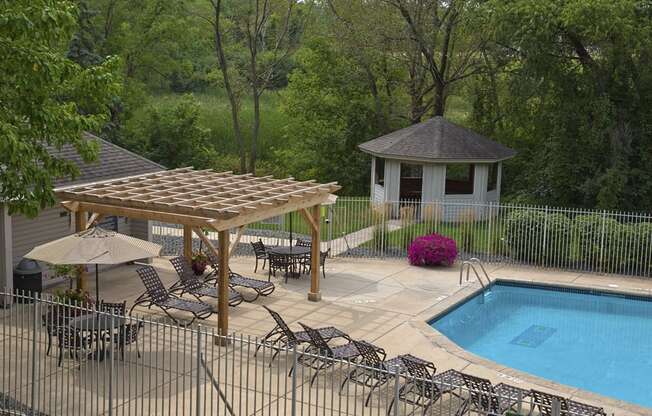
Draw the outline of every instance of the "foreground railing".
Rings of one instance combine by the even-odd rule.
[[[322,214],[322,250],[330,249],[331,256],[367,257],[371,258],[406,257],[408,244],[419,236],[438,233],[455,239],[462,260],[476,257],[483,261],[556,268],[601,273],[632,275],[648,277],[652,276],[652,214],[489,203],[478,203],[471,201],[441,201],[430,203],[407,201],[376,204],[365,198],[340,197],[335,205],[324,207]],[[307,226],[297,213],[293,218],[289,215],[250,225],[246,230],[236,254],[250,254],[249,241],[261,238],[268,245],[287,245],[291,229],[294,238],[308,235]],[[176,253],[181,250],[181,229],[158,223],[154,227],[154,238],[166,246],[167,251]]]
[[[130,317],[96,311],[94,306],[83,307],[77,304],[55,302],[51,299],[1,293],[2,300],[16,302],[2,311],[0,353],[0,414],[43,415],[381,415],[425,414],[430,415],[489,414],[491,410],[475,408],[473,398],[482,397],[485,403],[511,402],[512,414],[539,414],[540,410],[527,395],[508,396],[471,390],[462,384],[416,378],[396,368],[371,367],[350,361],[331,360],[321,352],[298,349],[274,349],[254,337],[239,335],[219,338],[212,328],[199,326],[192,328],[180,327],[142,317]],[[369,375],[386,381],[373,389],[346,381],[353,373]],[[48,314],[54,311],[71,318],[59,323],[48,353]],[[318,359],[329,364],[316,375],[315,370],[299,363]],[[122,342],[117,334],[133,324],[138,329],[128,342]],[[65,338],[64,331],[80,322],[73,338]],[[554,416],[560,414],[560,403],[552,403],[550,410]],[[410,401],[424,400],[428,407],[415,407]],[[574,416],[572,411],[563,414]],[[272,360],[274,352],[280,353]]]

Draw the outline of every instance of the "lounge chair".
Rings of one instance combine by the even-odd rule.
[[[170,310],[177,310],[192,313],[193,319],[187,324],[189,325],[193,323],[195,319],[206,319],[214,313],[211,306],[203,302],[183,299],[171,293],[164,287],[156,270],[151,266],[146,266],[136,270],[144,285],[145,285],[146,291],[136,299],[130,311],[130,315],[136,306],[142,304],[146,304],[148,308],[156,306],[165,312],[175,323],[180,324],[178,320],[168,312]]]
[[[256,292],[256,297],[244,300],[248,302],[253,302],[260,296],[269,296],[275,289],[275,285],[271,281],[267,281],[245,277],[229,269],[229,284],[233,287],[241,287],[252,290]],[[205,282],[210,282],[214,281],[217,283],[217,277],[219,273],[219,259],[212,253],[208,253],[207,256],[209,260],[209,265],[213,270]]]
[[[210,286],[196,276],[190,267],[185,257],[180,256],[170,259],[170,261],[178,275],[179,279],[169,290],[173,293],[178,291],[182,295],[186,293],[190,294],[201,301],[201,298],[206,296],[214,298],[218,298],[218,288],[214,286]],[[229,287],[229,306],[236,306],[244,301],[243,296]]]
[[[530,391],[516,387],[503,383],[498,384],[494,386],[489,380],[463,373],[460,373],[463,381],[467,388],[469,396],[458,412],[460,415],[465,413],[469,410],[473,410],[482,414],[489,414],[500,415],[512,410],[517,405],[522,402],[524,398],[530,396]]]
[[[358,361],[359,366],[350,371],[341,385],[340,390],[340,394],[348,382],[363,386],[363,391],[368,388],[369,392],[365,401],[365,406],[367,406],[375,389],[379,388],[390,380],[395,376],[397,369],[399,373],[403,373],[406,369],[402,359],[403,358],[424,363],[426,365],[432,367],[433,372],[436,371],[433,364],[408,354],[398,356],[388,360],[383,360],[375,349],[369,344],[353,340],[356,348],[360,351],[361,355]]]
[[[594,416],[598,415],[602,416],[606,416],[606,413],[603,408],[578,402],[559,396],[532,389],[530,393],[534,400],[534,403],[542,416],[551,416],[554,414],[559,414],[563,416]],[[555,402],[559,403],[559,413],[553,412],[553,407]]]
[[[354,361],[361,356],[361,352],[352,341],[346,344],[332,347],[328,345],[327,341],[320,335],[319,331],[299,322],[310,338],[309,345],[304,354],[299,355],[297,362],[307,367],[312,368],[315,372],[311,379],[310,383],[311,387],[321,370],[332,367],[337,360]],[[382,355],[383,361],[386,353],[382,348],[378,347],[364,341],[358,341],[374,349],[377,353]],[[295,367],[290,370],[291,374]]]
[[[398,400],[419,407],[423,408],[423,415],[427,414],[428,409],[441,398],[445,394],[451,392],[458,387],[442,382],[443,378],[437,379],[435,375],[436,370],[434,366],[422,360],[415,360],[408,357],[400,357],[408,375],[405,383],[401,386],[398,396]],[[387,414],[390,414],[396,398],[393,398],[388,407]]]
[[[292,331],[280,315],[266,306],[262,305],[272,317],[277,325],[266,335],[262,338],[256,349],[255,354],[257,354],[258,350],[264,345],[274,348],[275,352],[270,361],[270,365],[275,357],[280,353],[281,348],[290,349],[297,345],[304,343],[308,343],[312,340],[306,331],[302,331],[296,332]],[[315,329],[323,339],[327,342],[335,338],[343,338],[350,340],[348,335],[335,327],[329,326]]]
[[[267,261],[268,257],[267,249],[260,238],[258,242],[251,242],[251,245],[254,251],[255,257],[255,267],[254,271],[256,274],[258,265],[258,261],[262,259],[263,263],[262,269],[264,270],[266,261]]]

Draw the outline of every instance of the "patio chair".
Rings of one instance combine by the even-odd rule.
[[[261,305],[272,317],[277,325],[267,334],[262,338],[255,351],[255,355],[262,346],[266,345],[276,350],[275,351],[270,361],[270,367],[275,357],[280,353],[281,349],[290,349],[297,345],[310,342],[310,337],[306,331],[302,331],[296,332],[292,331],[280,315],[266,306]],[[340,338],[350,339],[348,335],[342,331],[332,326],[315,329],[323,339],[327,342],[335,338]]]
[[[219,294],[217,287],[208,285],[194,274],[185,257],[181,256],[169,259],[179,277],[178,281],[170,287],[170,293],[178,292],[182,295],[187,293],[193,296],[201,302],[201,298],[206,296],[214,298],[218,298]],[[243,296],[229,287],[229,306],[235,307],[244,301]]]
[[[189,325],[193,323],[195,319],[206,319],[214,313],[211,306],[203,302],[183,299],[171,293],[164,287],[156,270],[151,266],[145,266],[136,270],[146,288],[146,292],[139,296],[130,310],[130,315],[136,306],[142,304],[146,304],[148,308],[156,306],[165,312],[175,323],[180,324],[178,320],[168,312],[170,310],[177,310],[192,313],[193,319],[187,324]]]
[[[102,300],[99,307],[98,311],[107,313],[120,316],[124,316],[126,313],[126,301],[116,303],[106,302]]]
[[[119,350],[122,362],[124,359],[124,352],[126,347],[131,344],[135,345],[138,359],[141,357],[138,347],[138,335],[140,331],[144,326],[144,322],[139,321],[136,323],[127,323],[123,325],[119,328],[118,332],[114,334],[113,339],[113,343]]]
[[[254,251],[255,257],[255,267],[254,272],[257,273],[258,261],[263,260],[262,270],[264,270],[266,262],[268,259],[268,255],[267,250],[264,244],[260,238],[259,241],[250,243]]]
[[[310,240],[298,239],[297,238],[295,245],[295,246],[302,247],[311,247],[312,245]]]
[[[494,386],[489,380],[463,373],[460,373],[463,381],[467,388],[469,396],[458,410],[458,415],[462,415],[469,410],[473,410],[480,413],[500,415],[510,411],[524,399],[530,395],[530,391],[516,387],[503,383],[498,384]]]
[[[361,356],[357,363],[362,366],[356,366],[353,370],[348,373],[340,387],[340,394],[348,382],[363,386],[363,391],[368,388],[369,392],[365,401],[365,407],[368,406],[372,395],[375,389],[379,388],[394,377],[397,367],[400,374],[406,370],[402,358],[420,362],[432,367],[433,372],[436,370],[433,364],[409,354],[401,355],[388,360],[383,360],[378,353],[373,347],[366,343],[354,340],[352,341],[360,352]]]
[[[244,299],[248,302],[253,302],[260,296],[268,296],[275,290],[275,286],[273,282],[246,277],[234,272],[229,269],[229,284],[234,287],[241,287],[254,290],[256,292],[256,296],[251,299]],[[213,270],[210,275],[211,277],[205,280],[206,283],[214,281],[217,283],[217,277],[219,273],[219,259],[212,253],[206,253],[209,260],[209,265]]]
[[[407,357],[399,357],[409,376],[399,390],[398,400],[422,408],[424,416],[432,405],[442,398],[443,395],[452,391],[457,387],[438,383],[435,377],[436,370],[434,366],[422,360],[418,361]],[[395,396],[390,403],[387,411],[387,415],[391,414],[392,406],[397,405]]]
[[[305,352],[298,357],[297,362],[316,371],[310,380],[310,387],[314,383],[320,371],[332,367],[337,360],[348,361],[354,361],[361,356],[361,352],[353,341],[349,343],[332,347],[328,345],[327,341],[320,335],[319,331],[299,322],[310,338],[309,345]],[[385,351],[381,348],[373,345],[364,341],[358,341],[367,345],[385,358]],[[290,376],[294,369],[294,365],[290,371]]]
[[[281,271],[285,272],[286,276],[285,280],[287,283],[287,274],[288,270],[292,268],[292,261],[289,256],[275,254],[269,253],[268,257],[269,261],[268,276],[268,280],[271,281],[271,277],[273,274],[276,278],[276,272]]]
[[[559,396],[553,394],[547,393],[532,389],[530,393],[534,400],[535,406],[539,409],[539,413],[543,416],[550,416],[554,415],[553,408],[555,401],[559,404],[560,415],[565,416],[606,416],[606,413],[603,408],[578,402]]]
[[[58,327],[65,325],[68,319],[60,312],[58,308],[51,308],[49,311],[41,315],[42,326],[45,327],[47,336],[47,344],[46,355],[50,354],[52,343],[53,338],[57,336],[57,331]]]
[[[325,260],[329,257],[331,249],[330,248],[325,251],[321,251],[320,254],[319,265],[322,271],[322,277],[326,279],[325,270]],[[311,256],[307,255],[302,261],[302,265],[307,273],[309,273],[312,267],[311,260]]]
[[[91,349],[94,338],[93,334],[86,334],[81,329],[68,327],[69,326],[61,326],[57,328],[57,334],[59,355],[57,367],[60,367],[63,359],[64,351],[68,352],[70,357],[72,358],[81,359],[80,352],[85,352]]]

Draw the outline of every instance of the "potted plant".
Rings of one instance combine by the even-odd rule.
[[[88,292],[77,289],[68,289],[66,290],[59,290],[55,291],[55,300],[60,303],[65,304],[65,306],[62,306],[62,311],[65,316],[79,316],[85,313],[84,309],[91,309],[95,302]]]
[[[195,275],[199,276],[203,275],[208,264],[208,259],[206,255],[201,250],[192,254],[191,265],[193,271]]]

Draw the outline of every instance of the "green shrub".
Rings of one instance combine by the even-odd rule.
[[[568,261],[571,250],[570,234],[572,230],[572,223],[566,215],[558,213],[549,213],[539,210],[514,210],[508,214],[505,223],[505,242],[508,248],[509,254],[517,260],[536,264],[551,265],[564,264]]]

